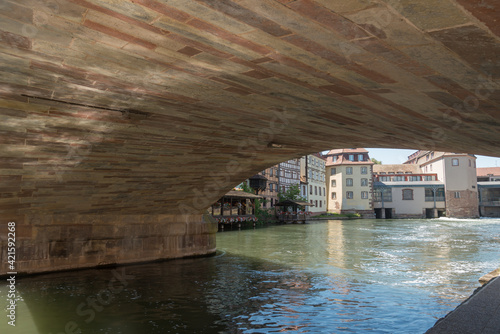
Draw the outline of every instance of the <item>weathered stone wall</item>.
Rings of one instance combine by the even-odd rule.
[[[481,209],[481,216],[486,217],[500,217],[500,207],[489,207],[481,206],[480,211]]]
[[[463,190],[459,191],[460,195],[460,198],[455,198],[455,191],[446,191],[446,216],[456,218],[479,218],[479,208],[478,193],[475,191],[467,190]]]
[[[211,254],[216,251],[215,236],[218,227],[211,217],[196,215],[189,216],[171,215],[58,215],[45,216],[28,216],[23,220],[16,219],[16,259],[15,268],[18,273],[33,273],[89,267],[114,264],[122,264]],[[7,253],[6,238],[7,224],[1,224],[0,263],[7,263]],[[0,276],[6,274],[8,266],[1,266]]]
[[[415,214],[396,214],[392,216],[394,217],[392,218],[397,219],[421,219],[425,218],[425,215]]]
[[[375,214],[373,210],[338,210],[337,213],[335,210],[330,212],[334,212],[336,213],[343,214],[355,214],[357,213],[361,215],[361,218],[372,219],[376,218],[375,217]]]

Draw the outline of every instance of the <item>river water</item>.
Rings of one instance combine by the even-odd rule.
[[[373,220],[323,221],[302,225],[285,225],[217,233],[218,250],[216,257],[187,259],[114,268],[55,273],[16,279],[16,288],[19,295],[16,313],[16,327],[8,326],[6,316],[0,317],[0,333],[58,333],[281,333],[422,333],[464,300],[478,287],[477,279],[500,265],[500,219],[466,220],[436,219],[432,220]],[[7,285],[0,285],[0,304],[7,299]]]

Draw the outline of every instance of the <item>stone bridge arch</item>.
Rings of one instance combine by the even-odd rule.
[[[3,232],[9,221],[16,222],[18,272],[32,272],[205,254],[215,251],[214,226],[202,218],[203,211],[223,193],[252,174],[281,161],[336,147],[390,147],[455,151],[500,156],[499,115],[499,33],[494,1],[456,0],[403,2],[366,0],[345,1],[303,0],[175,0],[167,1],[41,0],[1,1],[0,6],[0,209]],[[2,261],[6,263],[6,233],[2,233]]]

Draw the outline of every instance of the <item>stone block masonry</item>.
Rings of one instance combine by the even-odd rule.
[[[462,191],[446,191],[446,216],[456,218],[479,218],[479,203],[478,196],[477,192],[469,190],[464,190]]]
[[[211,217],[198,215],[187,216],[175,215],[113,215],[75,215],[31,216],[16,219],[16,267],[18,274],[27,274],[108,265],[133,263],[212,254],[216,251],[215,236],[217,225]],[[6,233],[2,233],[0,256],[1,263],[7,263]],[[1,266],[0,275],[5,275],[8,271],[6,266]],[[7,231],[7,223],[1,223],[0,231]]]

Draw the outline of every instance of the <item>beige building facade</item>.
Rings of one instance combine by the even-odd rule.
[[[439,181],[443,182],[445,188],[446,216],[460,218],[479,218],[479,206],[476,163],[476,157],[470,154],[429,151],[418,151],[411,155],[405,164],[413,164],[419,166],[423,172],[435,172]]]
[[[354,149],[344,149],[330,150],[326,155],[326,176],[327,210],[328,212],[344,214],[345,213],[358,213],[364,217],[370,218],[374,216],[372,201],[372,169],[373,163],[370,159],[367,150],[360,148]]]
[[[279,170],[279,165],[275,165],[264,170],[260,172],[261,175],[267,178],[267,185],[265,190],[258,194],[263,197],[263,202],[262,207],[265,209],[273,208],[276,203],[278,203],[278,194],[279,176],[278,178]]]

